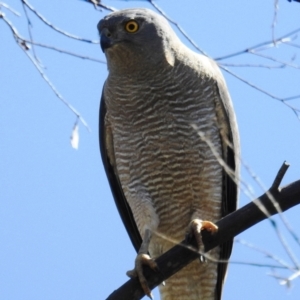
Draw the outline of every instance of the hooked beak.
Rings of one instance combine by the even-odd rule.
[[[105,52],[106,49],[110,48],[114,44],[111,38],[112,36],[110,32],[107,28],[105,28],[101,31],[100,36],[100,43],[102,51]]]

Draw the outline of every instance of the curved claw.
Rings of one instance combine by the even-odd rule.
[[[137,273],[135,269],[131,270],[130,270],[126,272],[126,275],[130,278],[136,278],[138,276]]]
[[[193,236],[195,237],[198,249],[201,253],[204,253],[204,245],[202,239],[201,232],[202,230],[206,230],[213,234],[218,231],[218,227],[213,223],[209,221],[203,221],[199,219],[195,219],[191,221],[188,227],[187,233],[187,237]],[[200,262],[201,261],[204,259],[205,262],[205,258],[201,258]]]
[[[152,269],[156,271],[158,271],[158,267],[154,259],[153,259],[147,254],[138,254],[135,260],[135,268],[132,270],[126,272],[127,276],[131,277],[129,278],[134,278],[138,277],[143,290],[144,290],[145,294],[151,299],[153,299],[153,296],[147,282],[146,278],[144,277],[143,270],[143,265],[147,265]]]

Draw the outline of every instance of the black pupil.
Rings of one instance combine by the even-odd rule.
[[[135,30],[136,27],[134,23],[133,25],[132,23],[128,25],[128,29],[131,31]]]

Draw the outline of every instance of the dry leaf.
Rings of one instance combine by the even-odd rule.
[[[79,145],[79,128],[78,124],[75,124],[73,128],[72,133],[70,138],[71,146],[75,149],[77,150]]]

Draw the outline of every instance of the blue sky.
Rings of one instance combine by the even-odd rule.
[[[16,44],[8,28],[0,18],[0,137],[0,300],[27,300],[104,299],[114,290],[127,280],[125,272],[133,267],[135,253],[119,217],[112,198],[100,159],[98,140],[98,108],[103,83],[107,75],[106,65],[76,58],[46,49],[35,47],[36,53],[44,67],[44,71],[62,95],[78,110],[90,126],[90,133],[79,123],[79,150],[74,150],[70,145],[70,135],[76,118],[55,96],[27,57]],[[300,122],[290,108],[252,88],[225,72],[225,77],[234,103],[240,130],[243,159],[264,184],[269,187],[283,161],[287,160],[291,165],[283,181],[284,185],[300,178]],[[176,20],[199,46],[212,57],[220,57],[272,39],[272,25],[274,14],[274,1],[206,1],[192,0],[172,2],[161,0],[156,2],[172,19]],[[294,280],[290,289],[281,285],[272,277],[270,268],[242,265],[237,262],[253,262],[265,264],[276,264],[259,252],[236,243],[224,291],[224,300],[255,299],[298,299],[300,291],[299,279]],[[94,10],[92,5],[81,1],[72,0],[58,1],[43,1],[31,0],[32,4],[52,23],[68,32],[90,39],[98,39],[96,24],[107,13]],[[286,97],[300,94],[300,71],[295,66],[275,69],[248,67],[229,67],[236,74],[279,97]],[[34,41],[105,60],[99,46],[72,40],[54,32],[30,14]],[[265,221],[237,237],[277,256],[292,266],[291,262],[269,222]],[[275,34],[275,38],[295,29],[299,24],[300,3],[280,0]],[[279,45],[261,53],[299,66],[299,49],[286,45]],[[6,0],[5,2],[21,13],[21,18],[2,8],[21,35],[28,37],[26,20],[19,0]],[[278,65],[271,61],[249,54],[245,54],[222,62],[228,63]],[[119,9],[129,7],[151,7],[146,1],[107,1],[106,4]],[[295,231],[300,227],[299,206],[284,214]],[[299,248],[280,221],[275,218],[290,247],[300,261]],[[255,195],[259,197],[263,192],[244,167],[241,176],[252,188]],[[290,276],[292,272],[285,270],[276,270],[277,276]],[[240,206],[249,202],[249,198],[241,193]],[[290,104],[300,107],[299,98]],[[180,33],[180,38],[193,49]],[[159,300],[157,291],[153,294]]]

